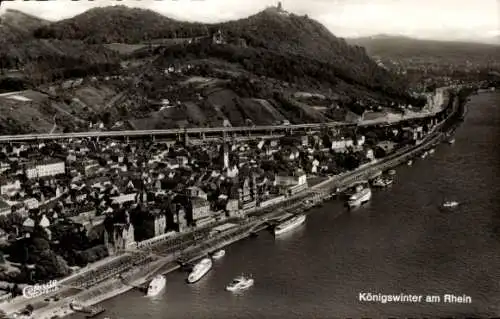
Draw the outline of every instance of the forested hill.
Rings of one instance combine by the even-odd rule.
[[[192,23],[174,20],[150,10],[135,8],[131,8],[124,6],[112,6],[106,7],[94,8],[72,18],[59,21],[46,26],[41,27],[35,31],[34,35],[38,38],[45,38],[81,40],[92,44],[115,43],[122,43],[135,44],[154,39],[171,38],[181,38],[208,35],[208,30],[206,25],[199,23]]]
[[[349,45],[344,39],[336,37],[320,23],[305,16],[299,16],[280,11],[275,8],[269,8],[247,18],[216,24],[208,24],[184,22],[168,18],[152,11],[121,6],[92,9],[80,15],[39,28],[35,32],[35,37],[48,39],[52,38],[61,40],[74,39],[96,44],[119,42],[124,43],[142,43],[157,39],[179,38],[209,36],[220,29],[228,42],[242,44],[246,47],[265,50],[258,54],[270,54],[283,56],[298,63],[303,56],[306,60],[316,61],[318,66],[333,68],[342,74],[342,78],[357,83],[398,95],[405,91],[405,81],[400,78],[377,66],[368,56],[363,48]],[[317,69],[318,75],[321,78],[322,69]]]

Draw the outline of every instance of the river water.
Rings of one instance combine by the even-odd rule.
[[[472,98],[465,122],[457,129],[455,145],[440,144],[435,153],[424,160],[416,159],[412,167],[402,166],[398,168],[395,182],[390,189],[375,191],[371,203],[354,211],[348,212],[339,201],[333,201],[315,209],[303,226],[278,239],[266,232],[259,233],[259,237],[245,240],[227,248],[225,257],[217,261],[209,274],[193,286],[184,283],[187,274],[180,271],[169,274],[166,292],[155,299],[146,298],[136,290],[102,303],[107,310],[105,315],[113,319],[254,318],[343,318],[434,317],[451,316],[461,318],[468,316],[492,317],[500,314],[500,149],[498,139],[500,131],[500,94],[486,93]],[[359,301],[359,293],[436,295],[441,297],[440,303],[374,303]],[[237,295],[224,291],[224,287],[236,276],[242,273],[252,274],[256,282],[248,291]],[[468,295],[473,299],[471,304],[451,304],[443,302],[443,294]],[[444,200],[457,200],[462,204],[454,210],[444,210],[439,207]]]

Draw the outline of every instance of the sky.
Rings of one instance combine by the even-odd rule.
[[[402,35],[421,38],[450,40],[467,39],[484,39],[500,35],[500,0],[282,0],[284,9],[297,14],[306,14],[322,23],[335,34],[342,37],[353,37],[386,34]],[[0,12],[10,9],[16,9],[49,20],[58,20],[72,17],[94,7],[114,5],[123,5],[153,10],[169,17],[189,21],[216,22],[241,18],[255,13],[270,5],[276,5],[278,1],[264,0],[123,0],[90,0],[74,1],[67,0],[27,1],[14,0],[3,2],[0,8]]]

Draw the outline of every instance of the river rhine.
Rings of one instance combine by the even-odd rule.
[[[429,318],[448,316],[462,318],[468,316],[491,317],[500,315],[500,147],[500,94],[486,93],[478,96],[473,96],[465,122],[457,129],[455,145],[442,144],[426,159],[416,159],[412,167],[404,166],[398,167],[395,183],[390,189],[375,191],[370,204],[348,213],[338,201],[329,202],[315,209],[303,226],[276,240],[269,232],[260,232],[259,237],[245,240],[227,248],[225,257],[215,262],[212,271],[198,283],[188,286],[184,281],[187,275],[179,271],[167,275],[167,290],[156,299],[148,299],[136,290],[102,303],[107,310],[105,315],[112,319],[255,318],[378,318],[398,317]],[[384,304],[359,301],[359,292],[390,294],[440,295],[441,303],[390,303]],[[256,282],[248,291],[235,295],[224,290],[225,285],[241,273],[252,274]],[[443,294],[468,295],[473,299],[471,304],[443,304]],[[457,200],[462,204],[454,210],[444,210],[439,207],[444,200]]]

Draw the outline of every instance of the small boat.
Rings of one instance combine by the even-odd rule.
[[[452,208],[457,206],[460,204],[456,201],[445,201],[447,202],[443,203],[443,207],[448,208]]]
[[[411,161],[410,159],[407,163],[408,166],[411,166],[413,163],[412,159]]]
[[[389,178],[378,178],[371,184],[376,187],[381,187],[381,188],[389,186],[393,183],[393,180]]]
[[[157,295],[165,288],[166,284],[166,277],[162,275],[158,275],[152,279],[148,287],[147,292],[147,296],[152,297]]]
[[[429,154],[434,154],[435,150],[434,149],[430,149],[429,152]]]
[[[205,276],[212,267],[213,263],[211,258],[204,258],[194,266],[192,271],[189,275],[187,279],[188,284],[189,283],[194,283],[201,279],[204,275]]]
[[[425,152],[421,155],[421,158],[424,159],[427,157],[428,153],[427,151]]]
[[[250,288],[254,283],[254,279],[250,278],[247,278],[243,275],[236,278],[227,286],[226,285],[226,290],[229,291],[234,292],[244,290]]]
[[[355,193],[349,197],[349,199],[347,203],[350,208],[356,207],[361,205],[367,202],[371,199],[372,193],[370,187],[365,187],[367,188],[363,188],[360,190],[356,189]]]
[[[279,235],[286,232],[291,230],[299,226],[304,223],[306,219],[306,215],[302,214],[299,214],[299,215],[288,218],[278,224],[274,229],[274,233],[275,235]]]
[[[395,175],[396,173],[397,172],[393,169],[392,169],[388,171],[388,174],[391,175]]]
[[[70,308],[74,311],[80,312],[84,310],[84,306],[81,304],[75,301],[72,301],[70,304]]]
[[[222,258],[225,254],[225,250],[222,249],[217,251],[213,254],[212,258],[216,260]]]
[[[452,138],[448,140],[448,144],[452,145],[453,144],[455,143],[455,139],[453,138]]]

